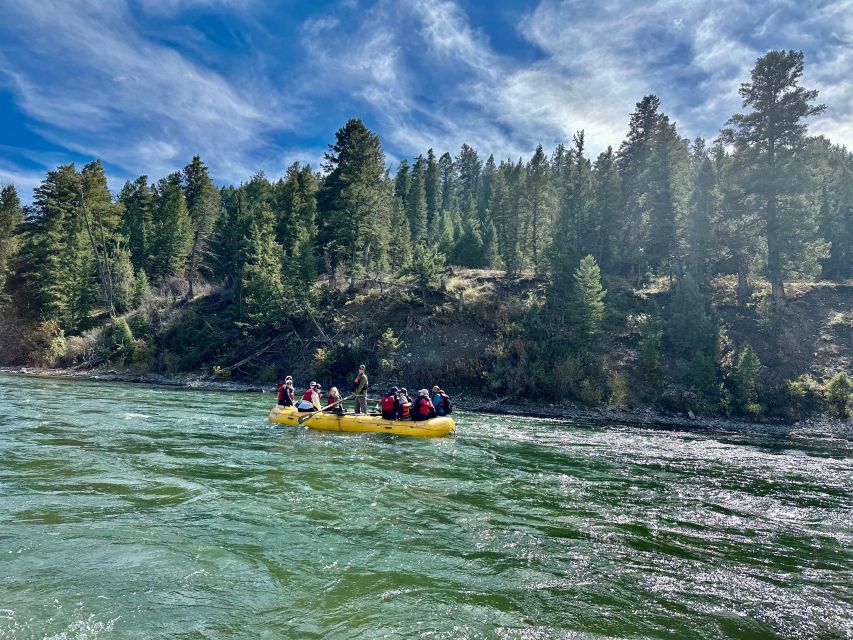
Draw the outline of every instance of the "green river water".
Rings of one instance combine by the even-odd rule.
[[[0,376],[0,638],[853,638],[853,450],[850,442],[824,439],[771,440],[459,413],[456,435],[440,439],[330,433],[268,425],[264,417],[274,396],[156,388],[144,386]]]

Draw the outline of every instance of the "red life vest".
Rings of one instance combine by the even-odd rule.
[[[278,385],[278,389],[277,404],[282,405],[284,404],[285,386],[283,385]]]
[[[307,400],[305,401],[311,402],[312,399],[313,389],[309,388],[305,392],[302,397],[302,400]]]
[[[418,398],[415,404],[415,412],[416,416],[420,418],[425,419],[429,416],[430,409],[432,406],[432,404],[428,398],[422,396]]]
[[[410,417],[411,409],[412,405],[408,400],[401,402],[400,406],[401,410],[400,418],[406,418]]]
[[[381,402],[381,407],[382,411],[394,411],[395,407],[395,397],[392,395],[387,395],[382,397]]]

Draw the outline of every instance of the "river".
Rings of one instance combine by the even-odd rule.
[[[0,375],[0,638],[751,638],[853,638],[853,448],[844,440],[772,440],[541,420],[460,414],[455,436],[437,439],[331,433],[268,425],[264,419],[273,396]]]

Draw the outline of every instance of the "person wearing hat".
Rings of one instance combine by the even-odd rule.
[[[397,397],[398,389],[395,385],[389,389],[388,393],[381,398],[380,403],[382,415],[382,418],[388,420],[393,420],[397,418],[399,407],[399,401]]]
[[[429,391],[426,389],[421,389],[418,393],[419,395],[414,404],[412,412],[413,420],[418,421],[423,421],[435,417],[435,411],[429,397]]]
[[[451,405],[449,396],[437,385],[432,386],[432,403],[436,413],[439,416],[449,415],[451,411]]]
[[[321,410],[319,390],[321,387],[317,382],[312,381],[297,405],[297,409],[300,411],[317,411]]]
[[[369,381],[366,372],[366,368],[364,364],[359,366],[359,371],[354,381],[355,414],[363,413],[367,415],[367,402],[366,398],[369,385]]]
[[[276,384],[278,392],[277,404],[280,406],[294,406],[295,393],[292,376],[287,375],[283,383]]]

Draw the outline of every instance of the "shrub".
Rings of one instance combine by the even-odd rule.
[[[853,410],[853,383],[844,371],[842,371],[837,374],[826,384],[825,391],[826,402],[829,410],[833,416],[846,419],[850,417]]]
[[[134,340],[132,352],[130,357],[130,361],[135,364],[146,365],[153,361],[155,354],[154,346],[150,340],[142,338]]]
[[[391,375],[398,373],[397,368],[397,361],[400,350],[404,347],[404,343],[397,337],[392,329],[388,328],[383,333],[376,346],[376,352],[378,360],[378,366],[382,372]]]
[[[761,370],[761,363],[757,356],[748,345],[739,353],[731,376],[732,388],[734,400],[738,409],[746,415],[755,416],[759,414],[761,409],[757,403],[758,397],[758,381]]]
[[[149,335],[151,331],[151,320],[147,311],[139,311],[139,312],[131,316],[127,321],[134,336],[140,337]]]
[[[114,323],[111,334],[110,346],[111,358],[120,363],[132,360],[134,349],[134,336],[127,322],[124,318],[117,318]]]
[[[776,402],[768,403],[777,411],[782,411],[789,419],[799,420],[818,413],[824,408],[824,390],[821,383],[808,374],[804,374],[793,380],[787,380],[782,384],[780,397]]]

